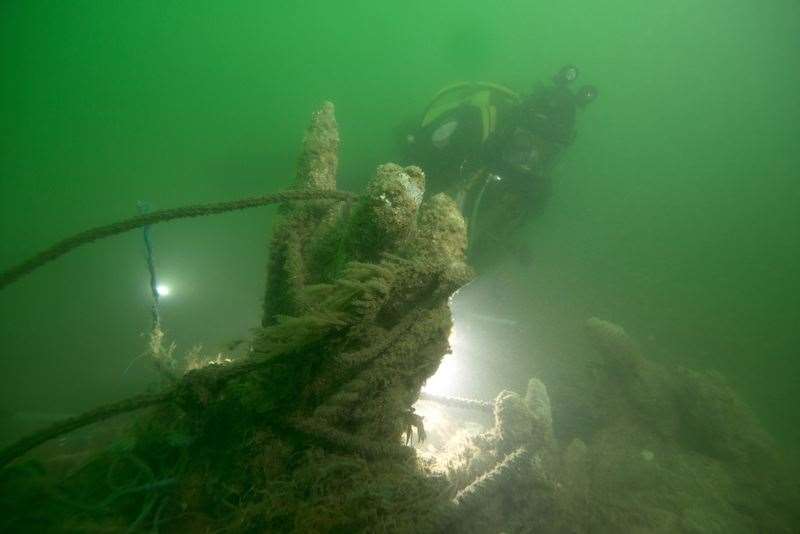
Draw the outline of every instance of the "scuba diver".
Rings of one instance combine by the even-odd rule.
[[[549,191],[551,170],[558,157],[575,139],[576,113],[597,97],[597,88],[587,84],[574,91],[569,87],[578,78],[578,69],[571,64],[559,69],[548,85],[540,84],[526,97],[498,84],[465,82],[446,87],[437,94],[425,111],[421,121],[404,139],[408,163],[420,166],[427,175],[426,190],[433,194],[444,191],[456,200],[468,224],[469,247],[468,254],[472,263],[478,267],[513,250],[523,262],[528,260],[524,247],[515,246],[510,239],[514,231],[540,208]]]

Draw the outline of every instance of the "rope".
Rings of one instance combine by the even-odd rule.
[[[152,326],[153,330],[157,329],[160,325],[159,294],[154,259],[152,243],[150,233],[152,225],[148,224],[143,227],[143,237],[145,245],[146,261],[150,279],[150,287],[153,300],[152,311]],[[140,201],[136,204],[140,215],[144,215],[151,211],[149,204]]]
[[[105,405],[85,413],[54,424],[24,437],[0,451],[0,470],[16,458],[31,449],[49,440],[87,425],[104,420],[117,415],[170,401],[175,394],[171,391],[165,393],[137,396],[125,400]]]
[[[489,174],[483,184],[475,201],[468,224],[469,225],[468,230],[469,237],[468,238],[468,250],[473,248],[473,246],[477,232],[477,226],[478,214],[485,191],[490,182],[497,182],[502,179],[496,174]]]
[[[219,367],[213,366],[189,372],[173,386],[162,393],[139,395],[121,401],[108,404],[56,423],[26,436],[0,450],[0,470],[28,451],[45,442],[88,425],[125,413],[169,402],[186,403],[196,402],[195,397],[198,393],[198,389],[208,391],[222,386],[226,381],[266,367],[281,360],[277,356],[269,360],[255,360]]]
[[[204,216],[246,209],[279,203],[325,199],[341,201],[352,200],[354,195],[346,192],[322,190],[297,190],[232,201],[195,205],[155,211],[138,215],[134,217],[106,225],[93,228],[73,235],[60,241],[22,262],[0,273],[0,291],[35,270],[83,245],[145,226],[177,219]]]
[[[452,397],[436,395],[424,392],[420,392],[419,399],[433,402],[447,406],[459,408],[468,409],[484,412],[489,414],[493,413],[494,405],[492,402],[456,397]]]
[[[471,509],[482,508],[488,496],[496,493],[500,487],[511,485],[515,482],[514,475],[518,473],[527,474],[525,470],[530,469],[530,457],[525,447],[520,447],[506,457],[492,469],[479,477],[466,487],[457,493],[452,501],[463,514]]]

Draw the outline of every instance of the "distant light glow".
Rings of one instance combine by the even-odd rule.
[[[459,414],[440,405],[429,401],[419,400],[414,406],[415,413],[423,418],[426,436],[425,440],[421,442],[417,439],[413,439],[413,444],[421,456],[427,460],[432,460],[431,468],[442,473],[446,473],[453,462],[458,460],[458,456],[463,450],[463,446],[467,439],[475,436],[489,429],[484,421],[471,419],[469,414]]]
[[[448,340],[452,351],[453,352],[444,356],[435,374],[428,378],[422,389],[426,393],[437,395],[447,395],[452,394],[453,386],[459,371],[459,367],[457,357],[458,348],[461,343],[457,335],[455,327],[452,327]]]
[[[159,297],[164,297],[170,295],[171,291],[171,289],[168,285],[164,284],[159,284],[156,288],[157,294],[158,292]]]

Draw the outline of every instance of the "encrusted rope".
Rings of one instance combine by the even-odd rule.
[[[51,439],[94,423],[128,412],[171,401],[174,396],[174,389],[164,393],[138,396],[102,406],[79,415],[51,425],[41,430],[28,435],[0,450],[0,468],[4,467],[9,463],[26,452]]]
[[[228,380],[268,366],[280,359],[275,358],[267,360],[252,360],[220,367],[208,367],[187,373],[178,383],[161,393],[135,396],[124,400],[104,405],[81,414],[53,424],[45,428],[27,435],[8,446],[0,450],[0,469],[25,453],[49,440],[78,429],[125,413],[169,402],[184,404],[194,402],[202,389],[211,390],[219,388]]]
[[[93,228],[79,233],[62,240],[24,261],[0,273],[0,291],[26,275],[80,246],[97,240],[126,232],[138,228],[170,220],[210,215],[293,201],[302,201],[326,199],[343,201],[353,199],[354,195],[346,192],[327,190],[296,190],[231,201],[187,206],[144,213],[134,217],[106,225]]]
[[[496,489],[514,477],[514,474],[525,470],[529,457],[528,452],[524,447],[520,447],[506,457],[492,469],[478,478],[458,493],[452,501],[461,511],[466,511],[474,507],[488,496],[498,490]]]
[[[337,448],[356,453],[368,459],[390,458],[404,460],[411,458],[415,453],[413,448],[397,444],[376,442],[364,437],[355,435],[338,429],[317,418],[310,418],[294,421],[292,427],[296,430],[324,442]]]
[[[433,402],[446,406],[458,408],[474,410],[492,414],[494,409],[494,403],[490,402],[473,399],[436,395],[424,392],[421,392],[418,399]]]
[[[171,402],[181,405],[197,404],[197,398],[203,396],[203,391],[214,392],[229,380],[280,362],[282,353],[275,353],[266,358],[257,358],[219,367],[213,366],[189,372],[167,390],[158,394],[136,396],[125,400],[104,405],[84,413],[49,426],[26,436],[0,450],[0,469],[27,452],[45,442],[83,427],[129,412]],[[328,426],[317,419],[296,422],[295,429],[302,432],[346,449],[356,450],[366,457],[404,457],[411,453],[407,447],[388,445],[370,442]],[[384,344],[379,344],[379,349],[383,350],[387,348]]]

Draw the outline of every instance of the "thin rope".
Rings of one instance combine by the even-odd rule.
[[[149,280],[153,303],[151,311],[152,317],[152,329],[154,330],[160,327],[160,322],[159,293],[157,281],[152,243],[150,234],[152,225],[148,224],[143,227],[143,236],[145,247],[146,261],[149,274]],[[140,215],[148,214],[152,209],[148,203],[140,201],[136,204]]]
[[[496,174],[489,174],[483,184],[475,201],[468,224],[468,250],[473,248],[476,234],[478,229],[477,224],[478,216],[484,194],[490,182],[497,182],[502,179]]]

